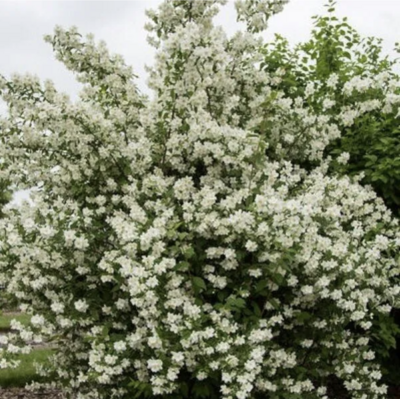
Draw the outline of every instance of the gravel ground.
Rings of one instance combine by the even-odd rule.
[[[63,399],[65,398],[60,391],[50,390],[43,391],[37,392],[32,392],[25,390],[27,389],[20,388],[0,389],[0,399]]]
[[[21,388],[0,389],[0,399],[65,399],[65,398],[60,391],[52,390],[43,391],[39,392],[31,392]],[[389,399],[400,399],[400,387],[391,387],[389,391]],[[347,396],[337,396],[333,399],[345,398]]]

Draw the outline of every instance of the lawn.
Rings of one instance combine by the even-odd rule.
[[[19,367],[14,369],[10,369],[0,370],[0,388],[18,387],[22,387],[29,383],[40,379],[36,372],[34,363],[45,364],[48,362],[48,357],[53,353],[53,349],[43,348],[38,349],[33,349],[31,353],[26,355],[20,355],[18,359],[21,360]],[[29,325],[30,323],[31,316],[23,313],[7,313],[5,314],[0,314],[0,333],[10,331],[11,320],[15,319],[25,325]]]
[[[48,357],[53,353],[53,349],[34,349],[30,354],[24,355],[20,355],[19,358],[21,362],[18,368],[12,369],[8,369],[0,370],[0,388],[18,387],[22,387],[29,383],[34,381],[38,381],[40,378],[37,374],[35,368],[34,363],[45,364],[48,362]]]
[[[10,326],[11,320],[15,319],[20,322],[24,325],[29,325],[30,323],[31,316],[27,314],[21,313],[11,313],[1,314],[0,312],[0,332],[10,331]]]

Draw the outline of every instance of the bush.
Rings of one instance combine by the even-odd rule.
[[[338,159],[331,164],[333,171],[353,175],[364,172],[363,183],[372,185],[377,193],[384,198],[385,202],[394,212],[398,213],[400,203],[399,188],[399,133],[398,124],[400,97],[400,81],[397,73],[398,59],[392,59],[382,54],[381,40],[373,37],[362,38],[348,23],[346,18],[338,19],[335,15],[334,1],[329,1],[328,15],[315,17],[315,27],[310,40],[292,49],[287,41],[281,36],[277,36],[275,41],[266,45],[263,50],[265,57],[263,65],[271,74],[278,75],[277,89],[273,93],[286,99],[304,98],[306,106],[315,118],[329,118],[329,123],[340,130],[340,136],[329,145],[325,152],[325,156],[331,156]],[[305,136],[312,134],[310,128],[306,129]],[[348,153],[349,161],[344,163]]]
[[[275,91],[270,73],[260,68],[260,42],[253,34],[264,28],[270,15],[281,10],[284,1],[245,1],[238,4],[239,17],[248,23],[248,31],[227,38],[222,30],[211,23],[221,1],[167,1],[155,12],[149,12],[152,42],[158,49],[149,84],[155,94],[151,100],[137,93],[133,73],[120,58],[109,54],[102,43],[96,45],[91,36],[84,42],[76,29],[59,29],[48,39],[57,55],[85,86],[79,101],[72,103],[48,81],[43,85],[32,76],[3,79],[0,87],[11,112],[1,123],[2,157],[8,160],[7,175],[19,188],[35,187],[34,204],[21,206],[20,215],[3,221],[0,228],[9,232],[2,251],[11,265],[1,271],[12,292],[32,315],[32,329],[17,325],[23,337],[57,339],[58,351],[53,364],[60,385],[80,398],[126,398],[162,395],[166,398],[280,398],[326,398],[326,388],[332,375],[340,379],[353,398],[372,399],[386,396],[379,368],[369,344],[374,320],[385,317],[399,298],[397,251],[400,237],[397,222],[373,191],[358,184],[356,179],[331,177],[326,162],[309,170],[285,159],[279,149],[266,156],[276,143],[274,127],[262,123],[265,98]],[[314,138],[318,151],[307,144],[300,159],[315,163],[330,140],[330,133]],[[291,107],[282,113],[289,127],[296,122]]]
[[[335,133],[328,136],[329,143],[320,157],[334,159],[330,164],[330,173],[349,176],[362,175],[361,184],[371,185],[395,214],[399,216],[400,158],[400,140],[398,123],[400,96],[400,81],[397,73],[398,61],[382,54],[381,40],[373,37],[363,38],[349,24],[346,18],[338,19],[335,14],[334,1],[327,3],[328,15],[314,17],[315,28],[309,41],[292,48],[282,36],[276,36],[275,41],[264,46],[262,51],[264,55],[263,68],[275,77],[275,88],[266,104],[267,110],[263,124],[275,123],[274,144],[269,152],[271,157],[281,156],[299,159],[303,167],[310,169],[316,164],[315,160],[304,159],[304,151],[301,146],[307,147],[307,143],[319,140],[320,130]],[[388,380],[394,383],[400,379],[399,368],[394,365],[400,365],[400,351],[394,351],[400,330],[399,310],[395,310],[391,317],[379,318],[374,326],[375,332],[373,347],[380,357],[380,362],[384,364]],[[288,116],[286,108],[301,98],[303,102],[299,108],[291,107],[292,115]],[[288,119],[294,120],[293,115],[298,115],[296,124],[287,124]],[[291,148],[292,137],[296,137]]]
[[[1,315],[3,310],[8,309],[14,305],[14,299],[12,295],[8,294],[6,289],[7,287],[8,281],[5,276],[1,271],[5,268],[9,268],[8,259],[5,259],[0,255],[0,369],[16,367],[17,363],[14,356],[9,352],[7,353],[3,348],[4,345],[10,341],[15,342],[14,343],[19,341],[17,337],[10,340],[3,337],[1,333],[2,325]],[[7,170],[6,161],[0,157],[0,223],[2,218],[7,218],[8,209],[7,209],[12,198],[12,192],[9,179],[7,177],[7,173],[3,173],[6,168]],[[0,253],[4,250],[4,241],[7,237],[7,231],[2,231],[0,234]]]

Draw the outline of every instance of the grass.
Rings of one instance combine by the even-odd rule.
[[[23,387],[27,384],[32,382],[41,380],[41,377],[37,375],[34,364],[37,363],[45,365],[48,363],[48,357],[53,353],[53,349],[42,348],[38,349],[33,349],[31,353],[24,355],[20,355],[16,358],[21,361],[19,367],[12,369],[0,369],[0,388]],[[0,314],[0,333],[10,331],[11,327],[11,320],[15,319],[24,325],[29,325],[30,323],[31,316],[23,313],[8,313],[4,314]]]
[[[30,323],[31,316],[23,313],[11,313],[9,314],[0,314],[0,332],[3,331],[8,331],[10,330],[10,326],[11,320],[15,319],[20,322],[24,325],[29,325]]]
[[[53,353],[53,349],[37,349],[26,355],[20,355],[18,360],[22,360],[18,368],[12,369],[6,369],[0,370],[0,388],[23,387],[27,384],[34,381],[38,381],[42,378],[37,375],[34,363],[38,363],[44,365],[48,363],[48,357]]]

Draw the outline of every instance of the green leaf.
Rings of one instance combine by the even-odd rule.
[[[189,259],[193,258],[196,254],[194,249],[191,247],[190,247],[183,250],[183,254],[185,258],[185,259]]]
[[[268,286],[268,280],[262,280],[260,281],[256,284],[255,289],[256,293],[258,293],[262,291],[262,290]]]
[[[262,313],[262,312],[258,304],[257,303],[253,301],[252,304],[253,309],[254,313],[257,317],[261,317]]]
[[[186,261],[181,261],[183,262],[179,262],[175,268],[178,271],[187,271],[189,269],[190,265],[190,263]]]
[[[179,384],[179,389],[182,394],[184,397],[188,397],[189,393],[189,387],[187,382],[183,382]]]
[[[207,398],[210,396],[211,392],[209,387],[207,383],[202,381],[196,381],[193,386],[192,389],[192,393],[195,398]]]
[[[195,287],[201,291],[202,290],[206,290],[207,287],[206,286],[205,282],[202,278],[198,277],[193,277],[192,280],[192,282],[194,286]]]
[[[296,319],[299,321],[303,322],[308,320],[312,318],[312,315],[308,312],[303,311],[296,314]]]
[[[275,309],[279,309],[280,308],[280,304],[279,303],[276,299],[272,298],[270,300],[269,298],[269,302]]]
[[[238,298],[232,297],[228,299],[227,303],[230,307],[240,309],[242,309],[246,307],[246,301],[242,298]]]
[[[281,286],[284,280],[284,276],[283,276],[279,273],[273,273],[271,276],[273,281],[278,285]]]

